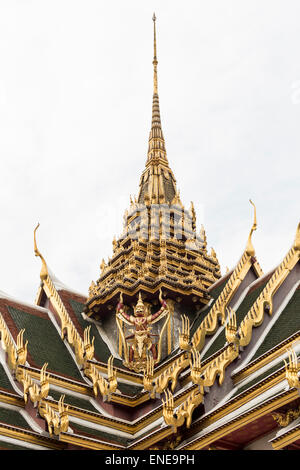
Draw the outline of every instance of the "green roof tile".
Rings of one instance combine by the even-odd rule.
[[[0,450],[31,450],[27,447],[23,447],[25,446],[18,445],[3,441],[0,441]]]
[[[55,371],[56,373],[65,375],[76,380],[84,381],[75,363],[55,327],[49,318],[31,314],[8,305],[9,312],[18,329],[25,328],[24,340],[28,339],[28,351],[38,367],[42,367],[47,361],[49,371]]]
[[[0,362],[0,388],[1,388],[10,392],[14,392],[15,394],[15,391],[10,381],[9,380],[2,364]]]
[[[264,283],[252,291],[248,293],[236,311],[237,323],[238,327],[250,309],[253,304],[264,288],[267,282],[266,280]],[[224,327],[210,347],[203,356],[203,359],[207,359],[214,354],[219,350],[224,347],[226,341],[225,330]]]
[[[90,335],[91,339],[95,337],[94,347],[95,349],[95,353],[96,359],[102,362],[106,363],[111,355],[111,353],[107,345],[102,338],[97,329],[96,325],[84,319],[81,314],[84,308],[84,304],[73,299],[69,299],[69,302],[76,316],[78,321],[83,329],[91,325],[91,330]],[[122,361],[114,357],[114,366],[119,367],[123,367]]]
[[[17,410],[0,407],[0,422],[8,425],[20,427],[28,430],[32,430],[28,423],[27,422],[21,414]]]
[[[109,441],[109,443],[126,446],[130,441],[131,443],[131,439],[114,434],[111,434],[98,429],[91,428],[86,426],[80,425],[77,423],[70,422],[70,426],[74,431],[74,433],[78,432],[79,433],[83,433],[88,435],[87,437],[99,439],[103,439],[105,442]]]
[[[77,397],[69,394],[65,394],[65,396],[64,403],[68,405],[68,404],[72,406],[96,413],[100,412],[93,406],[91,402],[83,398]],[[61,397],[62,393],[57,391],[57,390],[50,389],[48,397],[52,397],[54,400],[59,401],[60,397]]]
[[[265,353],[287,338],[295,333],[300,330],[300,291],[298,288],[293,296],[269,332],[266,336],[263,342],[257,350],[255,354],[252,359],[253,360],[257,358]]]
[[[211,289],[210,294],[213,299],[213,301],[210,305],[205,307],[198,315],[195,319],[191,326],[190,331],[190,337],[192,337],[197,329],[200,325],[209,312],[219,296],[226,284],[229,278],[228,276],[226,279],[214,288]]]
[[[118,382],[118,388],[121,392],[123,394],[130,396],[134,396],[142,392],[143,388],[142,386],[137,386],[121,382]]]
[[[234,393],[230,399],[233,398],[238,395],[249,389],[253,386],[257,384],[264,379],[270,375],[274,373],[283,367],[283,364],[284,363],[280,362],[275,365],[261,374],[256,377],[252,380],[248,382],[244,385],[238,388],[238,390]]]

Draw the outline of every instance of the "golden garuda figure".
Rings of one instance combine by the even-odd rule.
[[[137,304],[134,309],[134,315],[129,315],[125,310],[123,303],[123,296],[121,292],[120,296],[120,300],[117,306],[116,315],[116,319],[123,346],[125,361],[124,365],[137,371],[145,369],[147,361],[147,356],[152,355],[154,362],[159,362],[161,355],[161,339],[167,323],[169,320],[170,314],[167,303],[162,297],[162,293],[160,289],[159,299],[161,304],[160,310],[154,314],[149,313],[149,307],[144,304],[140,292]],[[160,320],[167,315],[167,318],[159,335],[151,334],[152,325]],[[124,330],[122,326],[123,322],[131,327],[128,331],[132,334],[125,337]],[[154,337],[159,337],[158,343],[154,342]]]

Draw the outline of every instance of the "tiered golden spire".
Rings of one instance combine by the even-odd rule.
[[[156,25],[156,17],[153,13],[154,37],[153,76],[153,93],[152,116],[151,128],[149,136],[148,149],[146,168],[141,177],[140,187],[139,202],[148,204],[171,203],[176,193],[176,181],[174,175],[169,167],[166,153],[165,142],[162,130],[159,103],[158,90],[157,67],[158,63],[157,56]]]
[[[152,122],[151,129],[149,137],[149,141],[148,154],[147,164],[151,163],[152,158],[153,159],[158,162],[162,158],[163,163],[167,163],[167,161],[164,138],[161,126],[161,122],[159,104],[158,90],[157,69],[158,62],[157,58],[156,35],[156,17],[154,12],[153,16],[154,32],[154,46],[153,67],[154,71],[153,84],[153,95],[152,118]]]
[[[124,213],[124,227],[121,236],[113,240],[113,255],[106,265],[102,262],[100,276],[96,283],[92,282],[85,310],[89,316],[101,317],[110,311],[122,292],[126,301],[130,305],[137,300],[137,296],[142,292],[147,301],[154,299],[159,289],[164,288],[164,295],[184,303],[199,307],[209,302],[209,296],[207,290],[220,276],[220,269],[214,250],[210,256],[207,252],[207,243],[204,228],[199,236],[196,232],[196,214],[192,202],[189,210],[182,204],[174,175],[168,163],[161,125],[158,94],[157,69],[158,62],[157,55],[156,17],[154,13],[153,17],[154,37],[153,76],[153,99],[152,118],[147,161],[140,180],[140,188],[138,198],[130,198],[130,208]]]

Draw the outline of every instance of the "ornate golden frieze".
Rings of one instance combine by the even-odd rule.
[[[198,350],[202,349],[204,345],[206,335],[212,335],[217,330],[219,319],[223,325],[226,317],[226,309],[231,299],[244,278],[252,264],[251,262],[251,258],[244,252],[237,266],[231,275],[223,290],[202,322],[194,334],[192,340],[192,347]]]
[[[27,402],[29,397],[32,402],[38,405],[39,412],[42,409],[41,416],[45,418],[48,424],[47,417],[43,415],[43,411],[46,406],[48,415],[54,412],[49,405],[45,403],[43,399],[47,397],[49,392],[49,377],[46,373],[47,363],[44,364],[40,371],[39,385],[34,381],[24,367],[19,367],[25,365],[27,356],[27,348],[28,342],[27,340],[24,346],[24,335],[25,329],[20,330],[17,337],[17,345],[15,346],[8,329],[1,314],[0,315],[0,324],[1,344],[7,355],[8,366],[15,375],[16,380],[22,385],[25,404]],[[63,415],[62,423],[64,424],[63,428],[65,429],[68,418],[65,412]],[[56,434],[60,432],[60,428],[56,426]],[[50,427],[49,434],[53,433]]]

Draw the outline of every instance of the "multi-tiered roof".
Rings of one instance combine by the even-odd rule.
[[[194,214],[190,211],[191,237],[177,240],[174,234],[176,223],[171,224],[171,238],[163,237],[164,222],[159,218],[155,240],[145,237],[147,223],[141,222],[136,213],[126,215],[125,229],[135,220],[137,238],[132,240],[127,229],[126,236],[115,241],[114,253],[88,297],[69,289],[53,275],[38,248],[34,231],[34,252],[41,260],[40,284],[35,304],[26,304],[0,292],[0,449],[38,449],[69,450],[73,449],[118,450],[147,450],[291,449],[300,449],[300,383],[299,379],[300,331],[300,222],[297,228],[295,239],[281,263],[270,272],[263,274],[255,255],[252,236],[257,227],[256,212],[245,249],[232,269],[220,278],[214,256],[207,256],[204,233],[197,237],[193,224]],[[146,369],[138,372],[124,366],[115,332],[115,299],[122,293],[126,302],[134,304],[138,296],[154,306],[160,287],[166,300],[173,299],[173,320],[176,326],[173,337],[160,361],[154,365],[149,358]],[[174,179],[167,163],[158,110],[156,52],[154,58],[154,123],[151,131],[148,158],[141,182],[139,198],[131,205],[144,204],[148,208],[159,203],[172,206],[175,221],[176,208],[181,206]],[[185,243],[192,240],[196,247],[192,250]],[[179,234],[184,231],[179,223]]]

